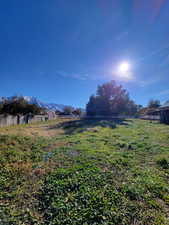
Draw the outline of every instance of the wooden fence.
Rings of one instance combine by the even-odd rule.
[[[10,126],[13,125],[26,124],[41,121],[51,120],[56,118],[56,116],[50,117],[52,116],[44,115],[34,115],[36,116],[28,115],[23,116],[19,115],[15,116],[9,115],[5,115],[1,114],[0,117],[0,127]]]

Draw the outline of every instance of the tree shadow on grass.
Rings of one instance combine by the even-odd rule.
[[[58,124],[50,127],[49,129],[56,129],[61,128],[63,129],[65,134],[71,134],[80,133],[86,131],[90,131],[97,132],[96,126],[97,127],[107,127],[113,129],[114,129],[119,125],[129,126],[132,121],[131,120],[113,119],[78,119],[80,120],[70,121],[65,121]]]

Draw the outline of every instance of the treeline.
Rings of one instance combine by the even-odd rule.
[[[161,104],[159,100],[150,100],[146,108],[141,106],[142,105],[137,105],[131,98],[130,100],[129,93],[121,85],[117,85],[115,81],[111,81],[101,85],[99,85],[97,89],[96,94],[91,96],[86,106],[86,116],[108,116],[127,115],[131,116],[150,115],[159,108]],[[0,102],[0,114],[21,115],[31,114],[35,115],[40,114],[46,114],[46,109],[42,108],[36,104],[32,104],[27,101],[23,96],[14,96],[10,98],[3,98]],[[62,111],[55,111],[56,115],[65,115],[80,116],[85,114],[84,110],[80,108],[74,108],[70,106],[66,106]]]
[[[0,103],[0,114],[20,115],[24,115],[29,114],[29,113],[34,115],[41,114],[45,114],[45,109],[42,108],[35,104],[28,103],[28,101],[23,98],[25,97],[19,96],[14,96],[9,99],[3,97]]]
[[[58,111],[60,110],[55,111],[56,114],[61,116],[64,115],[76,116],[80,116],[84,114],[84,111],[80,108],[76,108],[69,106],[65,106],[63,110],[64,111]]]
[[[115,81],[111,81],[102,85],[98,86],[97,90],[96,95],[92,95],[89,100],[86,107],[86,112],[88,116],[115,116],[120,114],[121,115],[130,115],[132,116],[137,115],[138,111],[140,110],[142,106],[141,105],[137,105],[134,101],[130,99],[129,94],[121,85],[117,85]]]
[[[0,114],[19,115],[23,115],[30,114],[35,115],[42,114],[46,114],[48,110],[39,106],[38,104],[34,104],[30,103],[22,96],[14,96],[10,98],[7,98],[3,97],[0,102]],[[60,110],[55,111],[55,114],[58,115],[66,115],[79,116],[83,114],[84,113],[82,109],[69,106],[65,106],[64,109],[59,111]]]
[[[161,105],[160,101],[155,99],[151,99],[148,103],[146,107],[144,107],[139,111],[139,115],[141,116],[150,115],[159,115],[158,109]]]

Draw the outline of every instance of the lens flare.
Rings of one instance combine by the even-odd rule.
[[[126,62],[122,63],[119,65],[119,72],[124,73],[128,72],[130,68],[130,64]]]
[[[117,78],[120,78],[118,79],[129,81],[127,80],[132,80],[133,78],[131,70],[131,67],[130,63],[127,62],[123,62],[119,64],[117,68],[116,73],[115,73]]]

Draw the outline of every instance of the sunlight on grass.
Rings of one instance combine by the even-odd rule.
[[[51,130],[57,134],[52,137],[29,136],[13,135],[0,135],[0,224],[6,225],[31,224],[43,225],[68,224],[104,224],[127,225],[143,224],[150,225],[165,225],[169,224],[168,216],[169,214],[169,184],[168,180],[169,168],[169,141],[168,126],[139,120],[113,121],[101,121],[97,120],[93,121],[79,120],[75,121],[65,120],[30,125],[37,127],[42,130],[47,129]],[[30,126],[21,127],[29,134]],[[62,133],[56,132],[62,128]],[[4,128],[0,132],[4,133]]]

